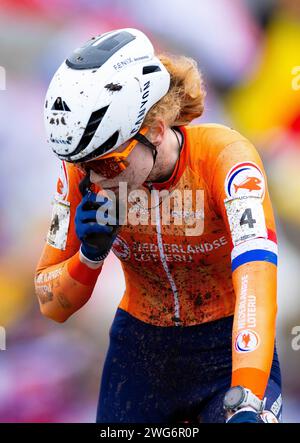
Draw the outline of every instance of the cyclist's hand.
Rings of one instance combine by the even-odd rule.
[[[109,214],[112,203],[108,198],[103,195],[98,194],[98,197],[96,194],[89,190],[83,197],[81,202],[76,209],[75,220],[75,228],[77,236],[81,242],[81,253],[89,260],[97,262],[102,260],[107,256],[116,237],[118,228],[117,220]]]

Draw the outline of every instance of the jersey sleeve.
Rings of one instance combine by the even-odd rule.
[[[232,246],[231,253],[232,277],[236,298],[232,339],[232,386],[241,385],[250,389],[259,397],[263,398],[268,380],[273,358],[275,335],[277,304],[277,246],[275,225],[272,207],[267,186],[267,179],[262,162],[254,146],[242,136],[218,151],[215,159],[210,163],[211,179],[210,188],[217,212],[223,219],[230,235]]]
[[[81,261],[80,252],[80,242],[76,236],[74,220],[76,209],[82,198],[78,187],[83,175],[74,165],[62,162],[60,175],[57,181],[57,188],[53,203],[52,216],[43,251],[36,269],[35,280],[35,287],[41,310],[47,316],[58,321],[63,321],[80,308],[90,297],[102,267],[93,268]]]

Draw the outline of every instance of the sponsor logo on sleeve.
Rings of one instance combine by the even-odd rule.
[[[66,200],[68,193],[68,179],[66,167],[64,162],[61,162],[61,166],[60,173],[57,183],[57,187],[55,196],[55,200]]]
[[[225,182],[225,188],[226,194],[229,199],[241,197],[246,197],[250,196],[263,198],[265,191],[265,182],[263,174],[259,167],[255,163],[249,162],[243,162],[237,164],[231,169],[227,175]]]
[[[257,333],[249,329],[245,329],[241,331],[240,331],[235,340],[235,350],[240,353],[244,353],[251,352],[257,349],[260,341]]]

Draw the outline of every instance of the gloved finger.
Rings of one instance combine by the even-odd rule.
[[[115,214],[114,213],[110,213],[112,212],[102,207],[96,211],[96,219],[99,224],[107,224],[115,226],[118,225],[117,219]]]
[[[82,210],[78,210],[76,213],[75,218],[75,223],[82,223],[93,222],[97,222],[96,218],[97,214],[97,210],[88,210],[86,211]]]
[[[101,208],[96,209],[98,210],[90,210],[86,211],[80,210],[77,211],[75,217],[75,222],[76,224],[92,222],[96,222],[101,225],[105,225],[108,224],[113,226],[117,226],[118,224],[117,220],[114,214],[110,214],[110,212]]]
[[[94,196],[90,198],[92,199],[85,199],[81,201],[77,208],[80,211],[84,211],[95,210],[99,209],[100,206],[101,208],[101,204],[97,202],[96,201]]]
[[[104,196],[105,195],[99,193],[97,194],[90,192],[91,193],[85,195],[82,200],[79,206],[83,210],[97,209],[101,207],[105,208],[105,210],[112,210],[114,204],[113,201],[108,199],[108,197]]]
[[[79,206],[83,206],[86,202],[96,202],[97,194],[91,191],[88,191],[83,197],[81,201]]]
[[[97,223],[87,223],[83,232],[84,234],[84,236],[91,234],[99,233],[100,234],[111,234],[113,230],[113,227],[108,225],[101,225]]]

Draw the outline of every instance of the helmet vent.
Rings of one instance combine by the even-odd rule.
[[[92,113],[80,141],[75,151],[71,154],[72,156],[77,154],[84,150],[88,145],[94,136],[95,133],[104,116],[106,113],[109,106],[106,106]]]
[[[70,109],[66,103],[61,97],[57,97],[51,109],[51,110],[60,111],[66,111],[70,112]]]
[[[106,140],[103,144],[91,153],[82,158],[78,159],[77,162],[84,162],[100,156],[104,154],[115,146],[119,137],[119,131],[116,131],[113,135]],[[73,152],[72,155],[74,155]]]
[[[69,58],[66,61],[67,66],[73,69],[98,69],[111,57],[118,51],[132,41],[136,39],[134,35],[126,31],[122,31],[111,35],[110,33],[95,39],[90,40],[82,47],[73,52]]]
[[[150,66],[145,66],[143,69],[143,75],[149,74],[155,72],[161,71],[161,68],[157,65],[148,65]]]

